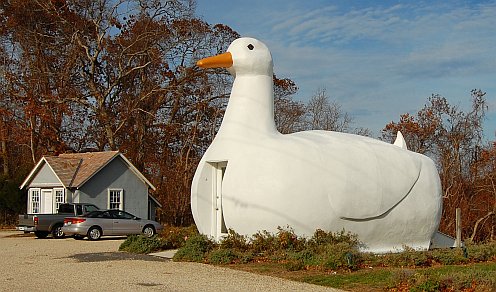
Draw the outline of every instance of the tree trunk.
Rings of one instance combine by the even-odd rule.
[[[473,230],[472,234],[470,238],[471,241],[473,242],[474,239],[479,225],[481,222],[487,220],[490,216],[495,215],[496,215],[493,211],[490,211],[484,216],[478,219],[475,224]]]
[[[7,151],[6,134],[7,130],[5,122],[2,120],[0,120],[0,156],[2,159],[2,167],[3,171],[2,171],[4,176],[7,177],[9,176],[9,167]]]

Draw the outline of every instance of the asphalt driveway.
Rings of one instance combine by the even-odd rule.
[[[71,238],[63,239],[38,239],[33,236],[26,236],[19,232],[0,231],[0,291],[153,291],[286,291],[338,291],[333,289],[276,278],[218,267],[194,263],[181,263],[146,255],[137,255],[118,252],[118,248],[125,238],[105,238],[99,241],[75,240]]]

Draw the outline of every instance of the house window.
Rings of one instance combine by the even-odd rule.
[[[60,204],[65,203],[65,198],[64,189],[54,189],[55,195],[55,209],[58,213],[58,211]]]
[[[109,193],[108,208],[110,209],[114,209],[123,210],[123,190],[121,189],[109,189]]]
[[[39,213],[40,211],[40,189],[31,189],[30,192],[30,198],[29,196],[30,202],[30,212],[33,213]]]

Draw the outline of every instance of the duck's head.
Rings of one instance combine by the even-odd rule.
[[[215,56],[202,59],[197,62],[197,66],[204,68],[226,68],[233,76],[250,75],[266,75],[272,78],[273,72],[273,64],[270,52],[266,45],[257,39],[244,37],[234,40],[229,47],[226,53]]]

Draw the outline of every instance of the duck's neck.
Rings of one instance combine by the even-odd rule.
[[[273,81],[272,76],[259,75],[255,76],[249,75],[237,76],[234,82],[229,102],[219,131],[217,136],[230,137],[237,137],[242,138],[255,137],[259,138],[263,136],[277,134],[274,118]]]

